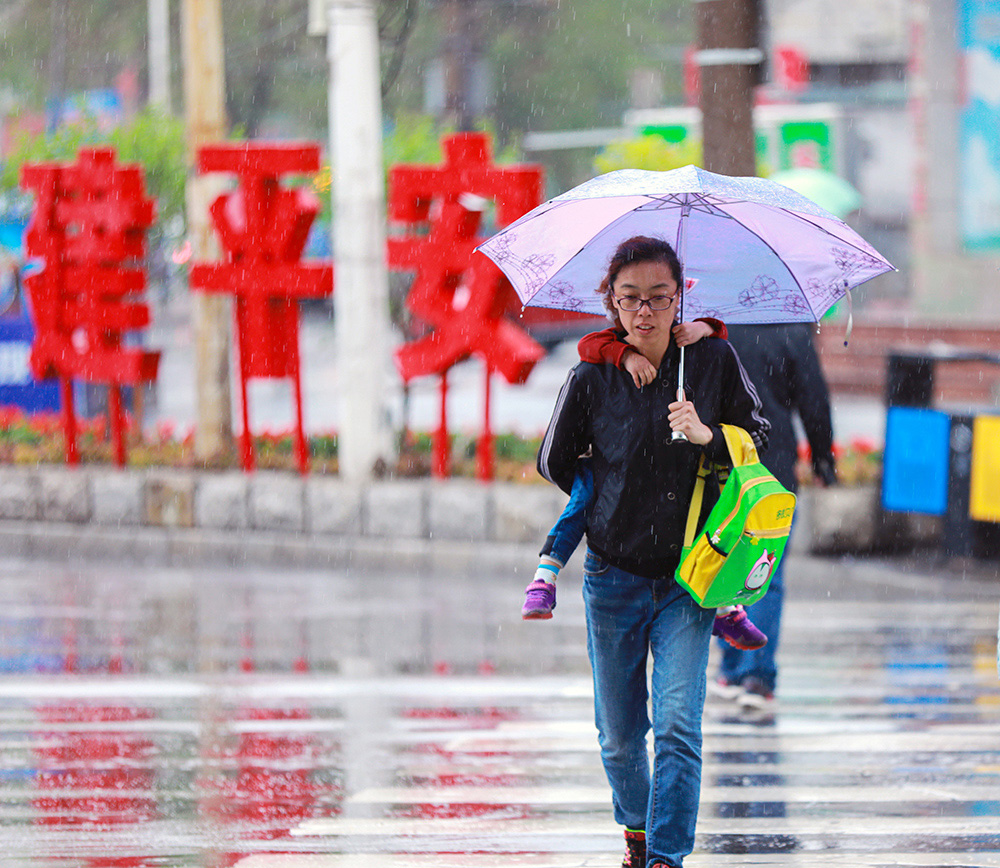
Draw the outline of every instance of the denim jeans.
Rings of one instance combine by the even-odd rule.
[[[588,458],[580,460],[571,490],[569,501],[549,533],[540,554],[550,556],[562,566],[566,564],[581,541],[586,530],[587,517],[594,492],[593,475]]]
[[[615,822],[630,828],[645,828],[649,863],[658,860],[679,866],[693,848],[700,793],[702,736],[701,723],[705,697],[706,667],[715,610],[701,608],[672,578],[650,580],[611,566],[588,549],[584,569],[584,595],[588,633],[588,650],[593,671],[596,721],[603,764],[612,790]],[[652,775],[646,738],[651,727],[647,706],[647,656],[652,653],[653,664],[651,682],[654,747]]]

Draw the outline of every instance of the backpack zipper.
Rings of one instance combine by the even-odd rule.
[[[722,533],[728,526],[738,513],[741,507],[742,500],[747,492],[752,488],[760,484],[768,482],[768,479],[755,478],[745,481],[737,496],[736,504],[731,512],[720,524],[712,538],[713,542],[718,545]]]
[[[752,530],[744,530],[744,534],[756,539],[770,539],[788,535],[790,530],[790,526],[783,528],[774,528],[766,530],[750,531]]]

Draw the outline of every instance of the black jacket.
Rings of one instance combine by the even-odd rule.
[[[703,423],[713,428],[713,441],[705,447],[671,441],[668,406],[676,397],[679,350],[671,343],[653,383],[638,390],[629,373],[610,364],[599,365],[581,362],[572,369],[560,393],[538,456],[538,472],[568,493],[571,489],[578,457],[591,448],[595,493],[588,519],[588,545],[610,563],[635,574],[650,577],[673,575],[679,558],[690,498],[701,453],[706,452],[714,461],[727,462],[728,454],[719,424],[724,421],[747,429],[760,450],[766,443],[768,421],[760,414],[761,403],[733,348],[725,340],[706,338],[685,349],[685,388]],[[714,502],[708,497],[705,512]]]
[[[837,482],[835,462],[832,453],[833,436],[829,393],[815,348],[812,323],[729,326],[729,337],[761,399],[764,414],[771,424],[768,447],[761,455],[761,460],[783,485],[793,491],[797,489],[796,469],[798,440],[793,421],[793,414],[797,413],[810,446],[813,471],[827,485]]]

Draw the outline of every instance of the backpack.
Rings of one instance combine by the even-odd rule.
[[[709,465],[702,455],[689,511],[680,563],[674,577],[702,607],[713,608],[724,605],[751,604],[765,595],[775,568],[783,554],[790,533],[796,498],[761,464],[755,447],[748,433],[737,426],[721,425],[732,461],[732,469]],[[710,474],[715,476],[722,491],[697,537],[695,532],[701,512],[706,481]]]

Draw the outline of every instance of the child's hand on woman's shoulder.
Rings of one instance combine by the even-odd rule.
[[[622,362],[623,367],[632,377],[637,388],[650,384],[657,377],[657,369],[645,356],[634,350],[625,352]]]
[[[683,322],[675,325],[672,331],[674,339],[678,346],[683,347],[693,344],[705,337],[711,336],[715,331],[710,324],[703,321],[697,320],[692,322]]]

